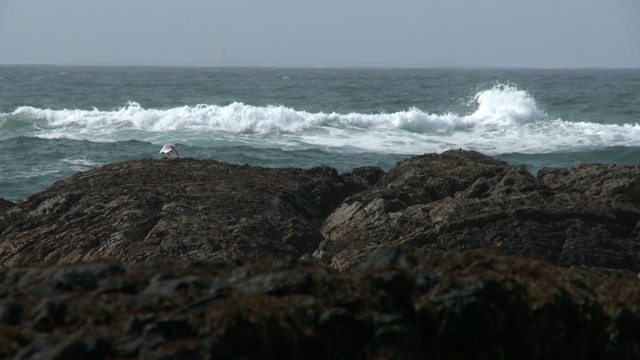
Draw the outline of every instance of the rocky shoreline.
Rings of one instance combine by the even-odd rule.
[[[411,157],[387,172],[375,167],[362,167],[341,175],[331,167],[271,169],[192,159],[139,160],[113,164],[76,174],[16,204],[0,199],[0,357],[21,359],[108,358],[398,358],[402,359],[499,358],[545,359],[554,358],[640,358],[640,241],[640,166],[589,164],[571,169],[543,169],[534,177],[530,172],[475,152],[457,150]]]

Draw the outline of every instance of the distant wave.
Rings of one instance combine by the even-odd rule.
[[[236,102],[225,106],[205,104],[164,109],[146,109],[134,101],[118,109],[108,111],[96,109],[90,110],[70,109],[60,110],[42,109],[29,106],[20,107],[11,113],[0,113],[0,138],[31,136],[43,138],[64,138],[106,142],[134,139],[143,141],[160,142],[169,139],[188,144],[196,143],[200,146],[215,145],[216,140],[224,139],[227,143],[237,141],[247,144],[253,141],[281,146],[292,146],[303,144],[319,147],[336,147],[400,153],[415,153],[460,148],[474,149],[491,154],[515,152],[529,153],[580,150],[613,146],[635,146],[640,135],[640,128],[636,124],[616,125],[566,121],[550,118],[527,92],[508,85],[497,85],[475,94],[476,110],[468,114],[447,113],[435,114],[414,108],[399,112],[370,114],[356,113],[311,113],[278,105],[260,107]]]

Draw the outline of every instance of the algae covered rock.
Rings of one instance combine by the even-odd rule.
[[[72,176],[25,200],[9,210],[7,216],[10,224],[2,235],[0,246],[0,263],[7,265],[72,263],[106,258],[128,263],[159,259],[230,259],[234,258],[293,255],[298,256],[313,252],[322,238],[319,228],[324,219],[345,197],[363,189],[362,185],[343,179],[333,168],[319,167],[308,170],[298,169],[274,169],[226,164],[214,161],[186,159],[132,161],[108,165]]]
[[[477,251],[424,252],[408,248],[379,248],[362,264],[346,272],[292,258],[214,262],[194,261],[123,264],[74,264],[49,267],[3,269],[0,273],[0,320],[0,356],[4,358],[80,358],[112,359],[129,358],[264,358],[313,359],[392,358],[396,359],[505,358],[534,359],[563,358],[637,358],[640,354],[640,342],[636,332],[640,317],[640,286],[634,281],[618,278],[600,278],[581,271],[560,268],[541,261]],[[131,283],[121,286],[125,278]]]

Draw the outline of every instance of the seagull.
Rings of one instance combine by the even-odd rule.
[[[179,155],[175,144],[171,144],[167,143],[169,144],[164,144],[164,145],[160,152],[162,154],[164,154],[175,155],[177,158]]]

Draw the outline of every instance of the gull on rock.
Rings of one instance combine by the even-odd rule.
[[[175,144],[164,144],[163,148],[160,151],[161,154],[167,154],[171,155],[179,156],[177,149]]]

